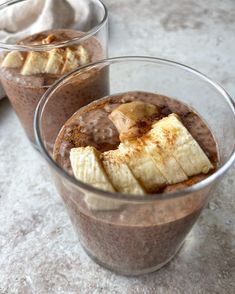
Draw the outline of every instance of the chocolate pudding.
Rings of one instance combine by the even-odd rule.
[[[197,192],[189,193],[185,196],[170,199],[163,194],[162,199],[151,201],[151,194],[145,195],[147,202],[116,200],[118,204],[107,210],[93,209],[86,200],[85,192],[69,187],[63,183],[55,176],[57,185],[70,214],[71,219],[84,248],[93,259],[102,265],[121,274],[132,275],[140,274],[158,269],[170,260],[179,249],[206,202],[209,188],[205,188]],[[156,105],[159,110],[157,116],[150,118],[156,120],[166,117],[171,113],[177,114],[184,125],[199,144],[213,165],[213,169],[206,174],[197,174],[180,183],[166,185],[160,190],[152,191],[152,193],[160,193],[176,191],[200,182],[216,170],[219,161],[216,141],[207,125],[199,115],[188,106],[177,100],[157,94],[141,92],[129,92],[104,98],[94,102],[78,110],[63,126],[56,140],[53,157],[58,164],[69,173],[73,174],[69,157],[71,147],[93,146],[101,152],[116,149],[120,143],[118,132],[109,117],[110,113],[120,105],[129,102],[138,100]],[[116,201],[112,197],[108,200],[99,195],[97,201]],[[88,197],[97,197],[90,193]]]
[[[8,97],[22,124],[30,140],[34,143],[33,121],[34,117],[34,113],[38,102],[49,86],[53,84],[58,78],[79,66],[105,58],[105,53],[99,42],[94,36],[79,44],[75,43],[66,48],[66,46],[48,51],[18,52],[11,52],[3,57],[0,68],[1,81]],[[88,103],[103,96],[108,94],[108,87],[106,78],[107,72],[102,70],[95,70],[90,72],[86,79],[83,78],[73,83],[71,91],[71,85],[64,87],[54,105],[58,110],[57,117],[53,116],[53,122],[56,126],[58,130],[62,127],[63,122],[73,114],[75,110]],[[71,30],[64,30],[53,30],[47,31],[30,36],[18,42],[18,44],[25,45],[40,45],[49,44],[54,45],[68,41],[74,38],[81,37],[84,33]],[[6,62],[6,56],[10,57],[12,53],[12,58]],[[77,52],[80,47],[82,52]],[[45,67],[43,66],[46,60]]]

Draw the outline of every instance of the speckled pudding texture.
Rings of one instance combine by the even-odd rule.
[[[105,266],[118,272],[131,275],[147,272],[157,268],[164,264],[174,255],[197,218],[206,200],[208,190],[203,190],[195,195],[184,197],[178,200],[154,202],[148,204],[130,205],[126,204],[117,211],[105,212],[98,212],[88,208],[83,199],[83,195],[71,187],[68,191],[66,186],[61,185],[58,180],[60,190],[71,217],[72,221],[82,243],[89,255]],[[64,169],[71,173],[69,154],[71,148],[85,146],[93,146],[102,152],[116,148],[120,142],[117,130],[107,116],[120,104],[138,100],[156,105],[158,109],[157,117],[151,117],[152,121],[160,119],[171,113],[177,113],[185,125],[207,154],[216,169],[218,159],[216,143],[211,132],[201,118],[187,106],[176,100],[160,95],[142,92],[129,92],[98,100],[79,110],[67,121],[57,137],[54,150],[54,158]],[[166,186],[161,192],[175,191],[194,184],[208,176],[203,174],[192,177],[186,181],[178,184]]]
[[[24,75],[20,73],[21,68],[14,69],[10,68],[0,68],[1,80],[7,95],[21,122],[30,140],[34,142],[33,120],[36,107],[40,99],[47,89],[51,85],[61,76],[59,75],[46,74]],[[107,94],[107,90],[106,73],[97,71],[89,71],[89,78],[84,81],[80,81],[77,78],[77,82],[72,84],[72,92],[71,89],[71,85],[64,87],[54,105],[55,110],[54,114],[58,113],[56,118],[54,115],[52,123],[61,127],[61,122],[65,119],[71,116],[75,109],[82,106],[103,95]],[[19,44],[30,45],[45,39],[47,36],[52,35],[56,37],[52,43],[64,41],[76,37],[82,36],[83,33],[71,30],[50,30],[26,38],[20,41]],[[82,45],[87,51],[91,62],[104,58],[104,53],[101,45],[95,37],[92,37],[82,43]]]

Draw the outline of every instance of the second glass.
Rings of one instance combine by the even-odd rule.
[[[4,33],[5,24],[7,21],[5,17],[11,15],[15,11],[22,11],[24,15],[23,20],[18,13],[14,25],[20,29],[20,33],[12,32],[6,35],[3,42],[0,42],[0,79],[6,93],[23,126],[30,141],[35,145],[35,140],[33,130],[33,118],[36,107],[41,97],[49,87],[61,76],[82,65],[102,59],[107,57],[107,9],[100,0],[74,1],[63,5],[56,0],[50,1],[50,6],[45,3],[33,0],[24,1],[20,0],[16,0],[0,5],[0,29]],[[58,100],[53,106],[57,113],[57,117],[54,117],[52,123],[61,124],[73,113],[75,108],[78,108],[106,94],[107,94],[106,72],[101,72],[93,71],[85,81],[78,81],[71,86],[66,87]],[[64,109],[65,104],[70,106]]]

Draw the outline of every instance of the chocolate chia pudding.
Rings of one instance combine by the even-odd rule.
[[[165,193],[161,200],[145,202],[130,202],[123,200],[117,200],[118,204],[107,210],[93,209],[86,200],[85,192],[66,187],[60,180],[56,178],[56,183],[61,193],[70,215],[72,222],[84,248],[91,257],[102,265],[121,274],[134,275],[152,271],[158,269],[170,260],[179,249],[183,241],[196,220],[206,202],[208,192],[208,188],[178,198],[164,199]],[[213,169],[206,174],[201,173],[190,177],[185,181],[175,184],[166,184],[161,190],[151,191],[154,193],[175,191],[192,185],[204,179],[214,172],[219,161],[216,141],[207,125],[200,116],[188,106],[174,99],[157,94],[142,92],[129,92],[115,95],[98,100],[79,110],[64,124],[56,140],[53,157],[60,166],[72,175],[72,171],[69,156],[72,147],[93,146],[101,152],[116,149],[120,143],[118,131],[109,118],[111,112],[122,104],[133,101],[142,101],[156,105],[159,111],[154,120],[163,118],[175,112],[180,118],[183,124],[199,144],[213,165]],[[98,195],[98,201],[115,201],[114,199],[108,200]],[[151,193],[145,196],[151,199]]]
[[[37,51],[29,52],[11,52],[0,59],[0,78],[7,95],[23,126],[30,140],[34,143],[33,123],[34,113],[38,102],[49,86],[53,84],[58,78],[79,66],[91,62],[99,60],[105,57],[105,53],[99,42],[94,36],[79,44],[51,50],[42,52]],[[73,114],[75,110],[95,99],[102,97],[108,94],[108,87],[106,79],[107,72],[100,70],[89,71],[88,79],[77,80],[77,82],[72,84],[72,92],[71,85],[65,87],[54,105],[58,110],[58,116],[53,118],[53,123],[57,123],[57,129],[61,128],[63,122]],[[57,43],[64,42],[83,35],[84,33],[70,30],[59,29],[42,32],[28,37],[18,42],[18,44],[29,45],[40,45],[47,44],[56,45]]]

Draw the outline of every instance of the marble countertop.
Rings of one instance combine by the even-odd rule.
[[[221,184],[190,234],[184,246],[175,259],[161,270],[152,274],[134,278],[130,278],[119,276],[100,267],[90,260],[79,245],[61,200],[54,188],[45,162],[30,146],[7,99],[0,101],[0,294],[17,293],[23,294],[34,293],[62,293],[143,294],[211,293],[230,294],[235,292],[235,168],[231,169]],[[210,0],[173,0],[106,0],[110,13],[110,55],[150,55],[170,59],[184,63],[205,73],[225,87],[230,94],[235,98],[235,59],[234,55],[235,41],[235,0],[214,1]]]

